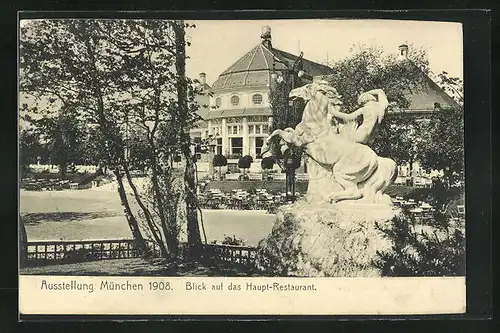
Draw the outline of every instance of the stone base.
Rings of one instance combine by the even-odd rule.
[[[378,205],[353,202],[340,202],[336,204],[324,204],[316,205],[303,201],[290,205],[284,206],[278,211],[276,222],[270,235],[259,244],[256,261],[259,268],[273,275],[286,276],[329,277],[376,277],[381,276],[380,270],[373,265],[377,252],[390,249],[391,245],[383,236],[382,232],[376,229],[376,223],[385,228],[394,216],[401,213],[390,205],[382,204]]]

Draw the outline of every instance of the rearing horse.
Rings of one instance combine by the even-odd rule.
[[[331,172],[334,181],[338,183],[342,189],[326,195],[329,200],[335,202],[342,200],[356,200],[365,196],[376,197],[376,194],[382,194],[383,190],[393,181],[395,165],[389,165],[385,159],[379,158],[371,148],[365,145],[357,143],[341,135],[336,127],[331,125],[334,112],[340,103],[340,97],[334,88],[320,82],[309,84],[303,87],[292,90],[290,98],[303,98],[307,103],[303,113],[302,121],[295,129],[275,130],[267,139],[266,144],[275,136],[280,136],[283,141],[303,148],[305,153],[314,161],[323,168]]]

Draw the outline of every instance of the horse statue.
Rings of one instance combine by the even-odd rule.
[[[301,122],[295,128],[277,129],[267,138],[263,150],[265,155],[269,153],[268,143],[276,136],[280,137],[280,143],[282,152],[292,145],[301,147],[311,162],[308,163],[309,185],[306,197],[307,201],[322,202],[320,201],[336,202],[348,200],[374,204],[390,204],[390,199],[384,192],[388,185],[394,182],[397,175],[397,166],[392,159],[379,157],[367,144],[373,141],[377,126],[383,118],[388,102],[382,90],[378,89],[361,94],[359,102],[363,106],[351,114],[340,113],[341,97],[334,88],[324,81],[318,81],[290,91],[290,98],[302,98],[306,103]],[[361,124],[357,120],[363,117]]]

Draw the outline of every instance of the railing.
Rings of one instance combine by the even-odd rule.
[[[226,173],[225,175],[225,179],[228,180],[239,180],[239,179],[242,174],[243,173]]]
[[[39,164],[32,164],[28,166],[30,167],[29,168],[36,172],[41,172],[46,170],[50,172],[51,173],[58,173],[59,171],[58,166],[54,165],[43,164],[37,165]],[[99,167],[92,165],[75,165],[75,171],[80,172],[89,172],[93,173],[97,171]]]
[[[263,179],[263,175],[260,173],[249,173],[247,174],[250,181],[251,180],[261,180]]]
[[[27,257],[25,261],[27,265],[40,265],[53,264],[74,263],[90,261],[114,259],[139,258],[142,257],[141,251],[135,247],[133,239],[121,239],[117,240],[99,240],[77,241],[32,241],[27,243]],[[229,264],[251,266],[255,263],[256,248],[252,247],[230,245],[212,244],[203,244],[202,260],[211,264]],[[160,257],[160,250],[158,245],[151,241],[147,241],[148,248],[151,250],[151,257]]]
[[[296,180],[299,181],[308,181],[309,179],[308,174],[306,173],[297,173],[296,176]]]
[[[255,261],[257,249],[255,247],[241,246],[232,245],[210,244],[204,244],[203,259],[207,260],[210,263],[219,265],[222,264],[226,264],[248,266],[255,266]]]
[[[286,175],[283,173],[277,173],[272,175],[274,181],[275,180],[284,180],[286,179]]]
[[[137,258],[142,256],[141,251],[135,247],[133,239],[125,239],[121,240],[99,240],[77,241],[32,241],[27,243],[27,264],[69,263],[98,260],[129,258]],[[159,247],[152,242],[148,242],[148,246],[151,250],[153,256],[159,256]]]

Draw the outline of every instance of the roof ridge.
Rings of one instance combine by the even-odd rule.
[[[252,63],[255,58],[257,51],[258,48],[256,46],[255,48],[250,51],[250,52],[253,51],[253,53],[250,59],[249,63],[247,67],[247,71],[249,71]]]
[[[245,58],[250,52],[257,48],[260,44],[257,45],[248,51],[244,54],[236,61],[225,70],[220,74],[223,74],[227,72],[230,72],[231,69],[238,66]]]
[[[299,56],[283,50],[275,48],[272,49],[275,50],[281,53],[282,53],[282,57],[284,55],[298,59],[299,57]],[[302,57],[302,61],[306,61],[325,68],[331,69],[331,68],[327,66],[312,60]]]
[[[258,48],[256,47],[252,50],[254,51],[250,60],[248,64],[245,76],[243,81],[245,85],[247,84],[247,80],[249,75],[251,66],[253,62],[258,51]]]
[[[434,88],[437,88],[438,92],[442,94],[443,95],[444,93],[444,100],[448,99],[447,103],[451,104],[450,106],[456,107],[460,107],[459,103],[452,97],[436,82],[429,76],[430,75],[423,70],[422,70],[420,66],[419,66],[409,58],[404,59],[406,60],[412,65],[416,67],[425,77],[425,79],[433,85],[434,85]],[[429,71],[430,73],[430,68]]]
[[[271,53],[264,45],[260,44],[261,47],[260,48],[261,51],[266,64],[266,67],[269,68],[269,64],[266,57],[264,53],[264,50],[262,49],[266,49],[266,50]]]

